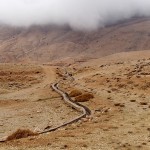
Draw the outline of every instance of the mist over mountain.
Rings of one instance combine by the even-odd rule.
[[[34,25],[50,25],[48,24],[62,26],[66,25],[71,27],[72,29],[79,30],[94,30],[100,27],[104,27],[104,26],[134,17],[139,17],[143,16],[147,17],[150,16],[150,0],[0,0],[0,20],[1,24],[5,24],[13,26],[22,27],[28,27]]]
[[[88,58],[86,59],[93,58],[97,58],[116,53],[121,52],[125,52],[141,50],[150,50],[150,18],[133,18],[123,22],[102,28],[95,31],[87,32],[83,32],[75,31],[68,27],[60,27],[51,25],[43,26],[34,26],[27,28],[20,28],[16,27],[14,28],[6,26],[0,26],[0,62],[4,63],[7,62],[51,62],[51,61],[71,58],[72,60],[77,59]]]
[[[68,58],[90,58],[101,57],[115,53],[139,50],[150,50],[150,0],[76,0],[0,0],[0,62],[48,62]]]

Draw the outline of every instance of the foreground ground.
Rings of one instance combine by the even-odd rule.
[[[66,106],[58,95],[50,89],[50,84],[61,78],[61,88],[62,88],[69,93],[73,90],[77,90],[83,93],[86,92],[93,94],[94,98],[82,103],[83,104],[91,109],[92,115],[88,118],[53,132],[43,135],[21,139],[0,144],[0,149],[17,149],[46,150],[53,149],[88,149],[115,150],[113,149],[124,150],[135,150],[139,149],[148,150],[150,149],[150,99],[150,51],[143,51],[139,52],[121,53],[98,59],[85,61],[72,61],[71,63],[66,60],[62,63],[56,64],[59,66],[41,65],[18,65],[2,64],[0,68],[1,85],[0,104],[0,137],[5,136],[19,128],[28,128],[34,130],[42,130],[48,126],[55,126],[64,122],[78,115],[74,110]],[[75,80],[73,81],[63,76],[66,69],[72,75]],[[12,79],[10,83],[10,71]],[[12,67],[16,68],[11,70]]]

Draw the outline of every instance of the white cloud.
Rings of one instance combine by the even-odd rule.
[[[53,24],[62,25],[66,24],[70,26],[75,29],[88,29],[86,30],[94,29],[105,26],[105,25],[136,16],[150,16],[150,0],[0,0],[0,22],[6,24],[16,26],[28,26],[36,24],[38,25],[49,24]]]

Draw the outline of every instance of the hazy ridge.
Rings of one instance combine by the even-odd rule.
[[[138,18],[132,19],[118,24],[102,28],[94,32],[84,32],[74,31],[68,27],[46,26],[42,27],[38,26],[33,26],[29,28],[14,28],[3,26],[0,27],[0,62],[48,62],[59,59],[72,57],[75,58],[100,57],[111,54],[124,51],[146,50],[150,50],[150,25],[149,27],[150,22],[149,18]]]

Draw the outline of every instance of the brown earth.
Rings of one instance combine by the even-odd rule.
[[[45,77],[40,83],[26,89],[22,89],[17,92],[12,93],[13,97],[10,99],[9,94],[0,96],[1,100],[1,112],[10,114],[7,116],[1,114],[0,118],[1,120],[1,136],[10,133],[16,129],[23,127],[26,129],[36,129],[41,130],[47,126],[54,126],[73,118],[78,115],[74,110],[66,106],[58,95],[49,88],[49,84],[57,79],[62,79],[61,83],[61,88],[69,93],[75,89],[81,91],[82,93],[87,92],[92,93],[95,97],[82,104],[90,108],[92,112],[91,116],[71,125],[62,128],[54,132],[38,136],[11,141],[0,144],[0,149],[11,149],[15,150],[24,149],[34,150],[67,149],[73,150],[78,149],[87,149],[91,150],[96,149],[107,150],[127,150],[129,149],[136,150],[140,149],[145,150],[150,150],[150,128],[149,124],[150,120],[149,113],[150,115],[150,87],[150,51],[144,51],[125,53],[120,53],[98,59],[90,60],[86,62],[79,62],[73,63],[69,66],[63,66],[72,75],[75,80],[73,81],[68,77],[63,75],[63,71],[65,73],[64,69],[58,66],[39,65],[43,70]],[[59,72],[62,76],[59,76],[55,74],[58,70],[59,67]],[[29,89],[26,96],[22,95],[28,89]],[[12,99],[18,98],[17,102]],[[5,101],[7,98],[8,106]]]
[[[21,64],[1,64],[0,67],[0,93],[2,94],[7,92],[16,91],[22,89],[27,88],[35,84],[37,84],[41,82],[41,81],[44,77],[44,75],[41,67],[39,67],[32,65],[29,66],[24,64],[25,65]]]
[[[1,111],[0,116],[0,138],[7,136],[14,132],[18,129],[30,129],[34,131],[40,131],[47,127],[53,127],[67,121],[79,113],[74,112],[65,105],[61,99],[59,95],[52,91],[50,87],[51,83],[55,81],[56,77],[55,72],[55,68],[45,65],[39,66],[27,64],[25,65],[21,64],[16,65],[8,64],[1,64],[0,66],[5,74],[4,78],[4,82],[0,81],[2,85],[9,84],[7,80],[10,75],[7,70],[11,71],[12,77],[17,75],[11,81],[12,85],[16,85],[16,83],[22,83],[26,85],[26,87],[18,86],[17,89],[12,86],[7,88],[4,85],[4,90],[8,89],[7,90],[7,93],[0,93],[0,107]],[[30,82],[26,76],[32,76],[39,81],[37,82]],[[19,80],[18,74],[19,76],[24,80]],[[4,68],[7,68],[5,73]]]
[[[0,138],[6,137],[17,131],[31,131],[30,133],[47,129],[60,125],[78,116],[80,114],[63,102],[61,97],[50,88],[51,83],[59,81],[61,89],[68,93],[79,94],[90,93],[94,96],[81,103],[92,111],[92,115],[77,122],[50,133],[10,141],[4,143],[0,143],[0,150],[27,150],[57,150],[61,149],[78,150],[82,149],[91,150],[139,150],[150,150],[150,144],[150,79],[150,18],[136,18],[115,25],[106,27],[95,32],[86,33],[74,31],[66,27],[58,27],[50,26],[42,27],[34,26],[29,29],[17,28],[16,29],[4,26],[0,26],[0,62],[2,62],[0,65]],[[76,96],[72,98],[75,100]]]

